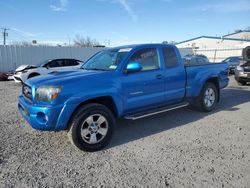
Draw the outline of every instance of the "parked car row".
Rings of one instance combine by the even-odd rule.
[[[37,65],[22,65],[15,70],[13,78],[14,78],[15,82],[19,82],[24,83],[26,80],[36,76],[50,74],[48,73],[72,69],[79,68],[83,65],[83,61],[78,60],[74,59],[54,59],[52,60],[47,60]]]
[[[222,61],[222,63],[226,63],[228,67],[228,71],[229,75],[233,75],[234,74],[236,80],[239,84],[240,85],[246,85],[248,81],[249,83],[250,81],[250,62],[248,59],[246,62],[246,58],[250,59],[248,58],[250,57],[246,57],[247,56],[247,48],[250,52],[250,48],[248,48],[247,47],[243,53],[243,55],[245,55],[245,58],[243,58],[243,56],[232,56],[227,58]],[[207,64],[209,63],[209,59],[204,55],[187,55],[182,58],[184,62],[185,65],[198,65]]]
[[[49,73],[61,71],[66,70],[70,70],[74,69],[79,68],[83,65],[83,61],[82,61],[75,59],[71,59],[62,58],[58,59],[46,60],[41,63],[37,65],[22,65],[18,67],[15,71],[13,76],[10,77],[16,81],[14,82],[19,82],[24,83],[26,80],[36,76],[49,74]],[[244,64],[243,57],[241,56],[232,56],[223,60],[222,63],[226,63],[228,66],[228,70],[229,74],[235,74],[235,78],[237,82],[241,85],[246,85],[248,81],[249,83],[250,81],[250,62],[245,62]],[[204,55],[197,55],[189,54],[185,56],[182,59],[185,65],[198,65],[207,64],[209,63],[209,59]]]
[[[19,111],[26,121],[35,129],[46,131],[67,131],[69,138],[73,145],[82,150],[89,151],[96,151],[101,149],[107,145],[111,138],[116,120],[122,118],[131,120],[135,120],[160,113],[191,105],[202,111],[208,112],[213,110],[216,106],[220,99],[220,89],[225,88],[228,84],[228,70],[235,73],[235,78],[239,84],[244,85],[250,81],[250,47],[243,51],[243,58],[238,56],[230,57],[219,63],[210,63],[207,57],[203,55],[188,55],[181,58],[179,50],[174,45],[156,44],[145,44],[143,45],[132,45],[106,49],[97,53],[86,62],[74,59],[59,59],[47,60],[37,65],[23,65],[17,68],[14,74],[15,81],[23,83],[22,89],[22,93],[19,97],[18,107]]]

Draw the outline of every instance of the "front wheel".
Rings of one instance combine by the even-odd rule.
[[[205,84],[200,94],[196,100],[195,102],[195,106],[199,109],[198,110],[206,112],[212,111],[216,106],[218,101],[218,90],[216,86],[212,83],[209,83],[209,82]]]
[[[112,113],[108,108],[100,104],[96,104],[88,104],[81,107],[73,116],[70,123],[70,127],[68,131],[68,136],[72,144],[81,150],[88,151],[92,152],[100,150],[108,144],[111,139],[115,123],[115,119]]]
[[[242,86],[246,85],[248,83],[244,81],[238,81],[238,84]]]
[[[37,73],[32,73],[26,78],[28,79],[41,75]]]

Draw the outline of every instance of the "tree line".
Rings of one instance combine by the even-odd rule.
[[[76,35],[73,41],[73,44],[67,43],[69,44],[65,43],[64,42],[63,46],[67,46],[84,47],[106,47],[100,43],[100,42],[95,39],[92,38],[88,36],[84,37],[84,36],[77,34],[79,35]],[[40,43],[39,45],[39,41],[34,40],[30,42],[28,41],[15,41],[10,44],[16,45],[29,46],[35,45],[44,46],[51,46],[51,44],[50,43],[46,44],[47,43]],[[57,44],[57,46],[62,46],[62,44]]]

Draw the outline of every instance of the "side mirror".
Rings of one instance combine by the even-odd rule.
[[[142,65],[138,62],[130,62],[127,66],[125,72],[125,73],[129,73],[140,72],[142,69]]]

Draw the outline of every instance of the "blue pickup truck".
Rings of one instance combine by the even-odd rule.
[[[45,76],[40,76],[27,80],[24,84],[22,90],[22,94],[19,98],[18,109],[22,115],[33,128],[45,131],[59,131],[63,130],[67,131],[72,144],[82,150],[89,151],[96,151],[101,149],[107,145],[111,138],[117,118],[122,118],[133,120],[187,106],[190,104],[202,111],[209,112],[215,108],[220,99],[220,90],[228,85],[228,68],[226,63],[194,65],[184,65],[178,49],[174,45],[156,44],[144,44],[142,45],[132,45],[106,49],[98,53],[92,57],[78,70],[71,71],[53,72]]]

